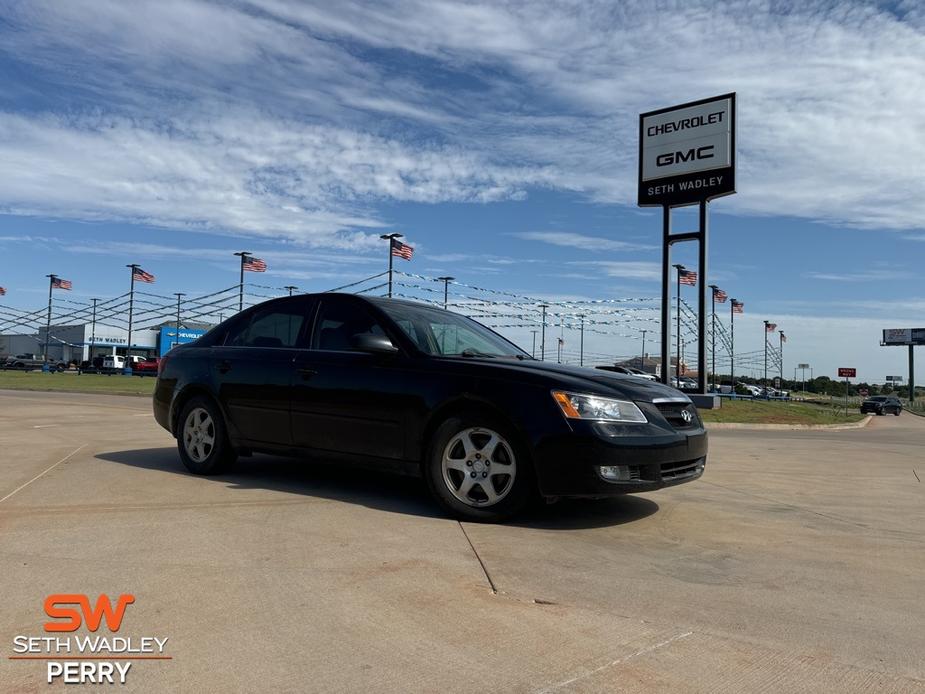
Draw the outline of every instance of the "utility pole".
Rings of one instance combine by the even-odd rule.
[[[295,290],[299,287],[292,285],[288,285],[284,287],[288,292],[288,296],[292,296],[294,291]]]
[[[237,252],[232,255],[240,257],[240,267],[239,290],[239,312],[243,311],[244,277],[244,268],[247,257],[253,255],[249,252]]]
[[[92,308],[91,333],[90,346],[88,350],[88,361],[92,367],[93,356],[92,355],[92,350],[95,343],[95,329],[97,306],[99,299],[94,297],[92,300],[93,305]]]
[[[583,366],[583,355],[584,333],[584,322],[585,316],[582,314],[579,315],[580,323],[580,366]]]
[[[541,304],[540,307],[542,310],[541,342],[541,360],[545,361],[545,339],[546,317],[546,310],[549,306],[546,304]]]
[[[393,270],[393,252],[392,254],[393,240],[404,236],[400,233],[392,233],[390,234],[386,234],[380,235],[380,239],[387,240],[388,242],[388,262],[389,260],[388,269],[388,298],[392,298]]]
[[[533,337],[532,342],[532,346],[531,355],[535,360],[536,344],[536,335],[538,331],[536,330],[532,330],[531,332]]]
[[[178,292],[174,294],[177,296],[176,321],[176,338],[174,343],[174,347],[175,346],[180,344],[180,339],[181,319],[180,315],[181,305],[181,298],[186,294]]]
[[[647,329],[641,329],[642,337],[642,349],[640,361],[640,370],[645,371],[645,345]]]
[[[444,282],[444,304],[443,306],[444,310],[447,310],[448,304],[448,286],[449,282],[455,280],[455,277],[449,276],[445,276],[439,277],[437,279]]]

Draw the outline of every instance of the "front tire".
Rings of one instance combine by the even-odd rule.
[[[227,471],[236,459],[236,453],[229,443],[226,429],[221,412],[214,402],[204,397],[194,397],[185,404],[178,419],[177,438],[179,455],[186,468],[195,475],[215,475]]]
[[[457,519],[479,522],[497,522],[510,518],[523,509],[536,489],[532,467],[525,450],[516,434],[508,427],[485,416],[472,414],[452,417],[441,424],[434,434],[423,467],[424,477],[431,494],[444,509]]]

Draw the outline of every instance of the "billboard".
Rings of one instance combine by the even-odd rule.
[[[883,335],[882,346],[891,346],[925,345],[925,328],[909,329],[883,329]]]
[[[158,344],[159,347],[158,352],[159,356],[163,356],[173,347],[178,344],[184,344],[192,342],[205,334],[206,330],[196,329],[187,329],[181,328],[178,332],[175,327],[165,327],[160,328]]]
[[[690,204],[735,192],[735,92],[724,95],[640,114],[638,204],[642,206]]]

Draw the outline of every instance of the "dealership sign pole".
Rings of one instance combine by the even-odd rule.
[[[706,350],[707,232],[707,203],[714,198],[735,193],[735,93],[715,97],[639,114],[638,206],[661,206],[663,210],[661,333],[662,383],[669,383],[670,305],[670,289],[671,245],[678,242],[695,241],[699,242],[698,343],[698,392],[706,394]],[[671,234],[671,208],[694,204],[699,205],[699,230],[692,232]]]

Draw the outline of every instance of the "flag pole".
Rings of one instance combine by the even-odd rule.
[[[763,374],[764,387],[767,388],[767,351],[768,343],[767,336],[769,321],[765,320],[764,321],[764,375]]]
[[[392,248],[395,239],[403,237],[403,234],[397,233],[393,233],[387,234],[380,235],[380,238],[384,240],[388,240],[388,258],[389,262],[388,267],[388,290],[387,294],[388,298],[392,298],[393,270],[393,259]]]
[[[238,256],[240,259],[239,284],[239,314],[243,309],[243,297],[244,275],[244,268],[247,256],[252,254],[249,252],[237,252],[232,255]]]
[[[783,349],[784,335],[783,331],[779,331],[779,336],[780,368],[780,377],[781,387],[783,387],[783,371],[784,373],[783,364]]]
[[[97,305],[99,298],[92,298],[93,305],[92,310],[91,333],[90,346],[88,350],[87,360],[92,367],[92,350],[95,343],[95,329]]]
[[[680,388],[681,362],[681,349],[680,326],[680,299],[681,271],[685,266],[676,263],[673,267],[677,270],[676,314],[676,377],[675,386]],[[670,376],[670,362],[668,368]]]
[[[125,266],[130,268],[131,275],[130,286],[129,314],[128,319],[128,332],[126,350],[126,359],[125,366],[122,373],[130,376],[132,371],[129,358],[132,346],[133,300],[135,277],[135,269],[140,266],[137,264],[129,264]]]
[[[52,311],[52,293],[54,285],[54,282],[57,276],[53,274],[46,275],[49,279],[49,289],[46,328],[46,332],[44,345],[43,364],[42,370],[45,372],[49,371],[48,362],[48,355],[51,317]]]
[[[545,362],[545,339],[546,317],[546,310],[549,306],[545,304],[541,304],[540,307],[542,310],[541,340],[541,345],[540,349],[541,353],[541,360]]]
[[[716,364],[715,345],[716,323],[716,312],[715,310],[717,285],[710,285],[712,292],[712,314],[711,343],[711,347],[713,386],[713,390],[716,391]]]
[[[734,319],[735,307],[737,300],[731,298],[730,311],[730,373],[732,393],[735,396],[734,365]]]

